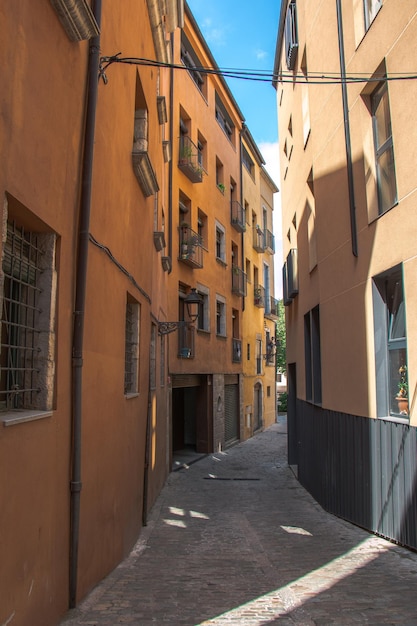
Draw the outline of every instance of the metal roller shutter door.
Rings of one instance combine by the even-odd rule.
[[[240,439],[239,400],[239,387],[236,383],[232,385],[225,385],[225,445],[228,446]]]

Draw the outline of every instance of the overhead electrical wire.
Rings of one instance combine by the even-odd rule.
[[[145,58],[123,57],[119,53],[113,56],[101,57],[100,74],[106,82],[107,78],[105,74],[106,69],[114,63],[183,70],[210,75],[217,75],[222,77],[259,82],[320,85],[365,83],[387,81],[417,80],[417,73],[394,73],[379,75],[360,73],[350,74],[343,78],[338,73],[330,73],[314,72],[295,74],[291,72],[285,73],[281,72],[277,74],[268,70],[260,70],[195,66],[191,67],[183,64],[167,63]]]

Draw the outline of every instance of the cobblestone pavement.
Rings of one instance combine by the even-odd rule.
[[[67,626],[114,626],[120,624],[139,626],[163,625],[176,626],[242,626],[345,625],[366,624],[417,625],[417,555],[366,532],[325,512],[299,484],[286,462],[286,423],[281,417],[280,422],[251,439],[221,453],[209,455],[186,469],[172,473],[151,512],[149,521],[131,555],[91,593],[79,607],[69,612],[61,624]]]

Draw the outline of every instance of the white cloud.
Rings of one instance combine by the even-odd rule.
[[[211,17],[206,17],[201,24],[201,29],[208,44],[213,47],[218,46],[225,46],[227,39],[227,28],[220,28],[217,26],[213,26],[213,21]]]
[[[264,50],[260,49],[256,49],[258,50],[255,50],[255,55],[257,59],[257,60],[261,60],[267,57],[268,55],[268,53]]]

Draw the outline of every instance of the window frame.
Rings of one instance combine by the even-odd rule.
[[[371,110],[375,160],[376,180],[378,203],[378,215],[382,215],[388,211],[397,204],[398,200],[396,179],[394,150],[389,98],[388,85],[386,80],[378,85],[376,89],[370,94],[370,106]],[[381,168],[380,162],[391,152],[392,166],[390,173],[390,190],[394,192],[389,203],[385,204],[382,191]],[[386,115],[386,124],[389,130],[385,139],[380,144],[378,134],[378,113],[382,107]]]
[[[226,232],[224,227],[220,223],[216,221],[215,224],[215,248],[216,260],[222,263],[222,264],[226,264]],[[218,239],[218,234],[220,236]]]
[[[226,338],[226,331],[227,333],[226,326],[226,300],[221,296],[217,294],[216,297],[216,337]]]
[[[405,366],[405,381],[408,385],[408,356],[405,291],[404,287],[403,266],[400,264],[372,278],[373,313],[374,319],[374,338],[377,417],[401,422],[409,420],[409,413],[403,413],[394,409],[397,396],[398,383],[400,382],[400,377],[399,367]],[[397,331],[394,336],[393,330],[395,323],[397,328],[404,328],[404,335],[399,336]],[[396,352],[399,357],[395,366]]]
[[[136,396],[139,392],[139,363],[140,341],[140,304],[127,292],[125,314],[125,358],[124,381],[124,396],[129,397]]]
[[[365,31],[368,30],[382,7],[382,0],[363,0]]]
[[[1,269],[2,286],[1,343],[2,365],[1,398],[6,397],[1,403],[0,418],[4,425],[8,425],[49,415],[53,409],[55,385],[55,333],[57,277],[55,256],[56,252],[56,234],[50,231],[42,232],[27,230],[10,217],[7,222],[7,238],[3,245],[3,259]],[[21,417],[10,417],[11,412]]]
[[[319,305],[317,305],[304,315],[304,331],[305,353],[305,372],[306,398],[307,402],[320,406],[322,405],[322,376],[321,367],[320,312]]]

